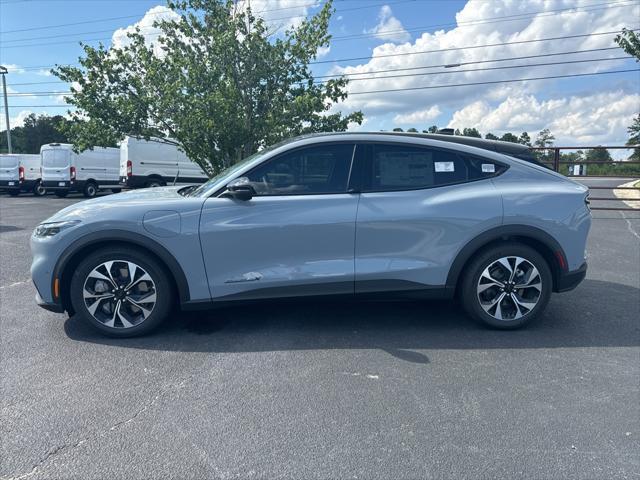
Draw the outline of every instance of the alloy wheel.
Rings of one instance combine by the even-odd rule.
[[[83,299],[88,312],[99,322],[108,327],[121,329],[134,327],[142,323],[151,315],[156,303],[156,286],[151,276],[140,266],[130,261],[124,260],[112,260],[100,264],[91,271],[85,280],[83,288]]]
[[[508,321],[515,320],[527,315],[533,310],[540,300],[542,291],[542,278],[537,268],[527,259],[517,256],[508,256],[497,259],[488,265],[480,275],[477,285],[477,297],[483,310],[494,318],[501,321]]]

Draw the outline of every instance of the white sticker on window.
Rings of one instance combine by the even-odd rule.
[[[495,165],[493,164],[482,164],[481,168],[483,173],[494,173],[495,171]]]
[[[454,162],[434,162],[435,172],[454,172]]]

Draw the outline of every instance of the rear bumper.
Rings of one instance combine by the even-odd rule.
[[[81,187],[80,182],[76,181],[73,182],[69,181],[62,181],[48,180],[42,182],[42,183],[46,190],[69,190],[74,191]]]
[[[555,292],[564,292],[572,290],[576,288],[582,281],[585,278],[587,270],[587,263],[585,262],[576,270],[568,272],[564,272],[559,275],[556,284]]]
[[[140,188],[145,187],[148,180],[148,178],[143,176],[120,176],[120,182],[119,182],[122,187],[129,188]]]
[[[7,190],[22,188],[23,182],[21,182],[17,180],[0,180],[0,189],[9,189]]]

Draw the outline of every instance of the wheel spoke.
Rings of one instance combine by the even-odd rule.
[[[538,271],[535,266],[532,265],[525,278],[523,284],[518,284],[514,287],[517,289],[529,288],[531,287],[536,288],[540,291],[540,276]]]
[[[111,292],[99,294],[100,293],[93,293],[89,292],[86,288],[84,289],[83,290],[83,298],[86,299],[100,299],[113,298],[115,295]]]
[[[124,328],[129,328],[133,326],[134,326],[122,313],[120,310],[120,305],[117,310],[117,314],[119,318],[122,323]]]
[[[538,300],[534,301],[529,301],[519,298],[516,294],[512,293],[511,292],[511,297],[515,304],[519,307],[521,306],[525,308],[530,311],[531,310],[536,306]]]
[[[511,266],[510,261],[509,263],[509,258],[513,258],[511,257],[503,257],[498,260],[498,263],[509,272],[509,280],[510,282],[514,274],[514,270]]]
[[[130,284],[125,287],[128,291],[130,289],[142,281],[152,281],[151,277],[145,272],[144,273],[140,278],[136,280],[132,280]]]
[[[109,272],[109,276],[105,276],[105,275],[97,271],[97,267],[89,273],[88,277],[108,281],[115,289],[116,285]]]
[[[151,301],[146,301],[138,302],[134,301],[131,297],[126,297],[126,300],[136,307],[140,309],[142,312],[144,318],[146,319],[150,314],[152,310],[155,305],[155,292],[153,295],[153,304],[150,309],[148,307],[144,306],[143,305],[147,303],[151,303]]]
[[[136,273],[138,268],[135,264],[131,262],[127,262],[128,273],[129,277],[128,277],[129,285],[126,287],[127,289],[134,282]]]
[[[105,326],[112,327],[116,326],[115,325],[115,321],[120,309],[121,302],[122,301],[118,300],[114,309],[112,317],[108,320],[104,322],[103,322]]]

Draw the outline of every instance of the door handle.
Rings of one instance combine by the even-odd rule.
[[[357,194],[361,193],[359,189],[355,188],[349,188],[347,191],[348,194]]]

